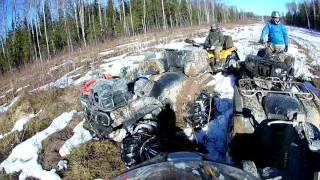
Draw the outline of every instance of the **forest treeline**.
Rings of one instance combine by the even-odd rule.
[[[294,1],[286,3],[287,12],[285,16],[285,20],[288,25],[293,25],[295,26],[318,30],[320,29],[320,0],[305,0],[298,2],[298,3]]]
[[[153,29],[165,29],[175,27],[190,25],[208,24],[214,20],[221,22],[227,22],[254,17],[254,13],[238,11],[236,7],[226,5],[222,2],[218,3],[213,0],[0,0],[0,28],[1,32],[0,70],[3,73],[20,67],[27,63],[34,62],[41,62],[59,54],[62,51],[73,51],[77,48],[82,47],[86,47],[90,44],[103,42],[121,36],[133,36],[139,33],[146,33]]]

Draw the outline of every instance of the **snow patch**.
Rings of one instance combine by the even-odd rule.
[[[0,135],[0,140],[7,136],[16,131],[20,132],[22,131],[25,124],[27,123],[33,118],[39,115],[42,111],[41,109],[37,114],[31,114],[26,117],[23,118],[17,121],[11,131],[2,135]]]
[[[14,103],[18,101],[19,97],[20,96],[18,96],[14,98],[8,106],[6,106],[7,104],[6,103],[0,106],[0,113],[6,112]]]
[[[26,85],[26,86],[18,88],[15,93],[17,93],[26,88],[30,86],[28,85]]]
[[[116,48],[122,48],[127,47],[128,48],[140,45],[140,43],[138,42],[134,42],[126,44],[116,46]]]
[[[78,111],[74,110],[70,112],[65,112],[55,119],[53,121],[51,125],[43,131],[39,132],[29,139],[21,143],[15,147],[12,151],[10,155],[6,160],[2,162],[0,168],[4,170],[7,173],[16,173],[22,171],[18,179],[23,180],[30,176],[41,179],[50,180],[57,180],[61,179],[55,172],[57,171],[54,169],[50,171],[43,170],[42,166],[37,162],[38,158],[38,152],[40,148],[41,150],[42,145],[42,141],[52,134],[65,128],[69,122],[72,118]]]
[[[67,160],[60,160],[58,163],[58,170],[68,169],[66,168],[68,167]]]
[[[68,62],[65,62],[57,66],[56,66],[49,68],[49,72],[56,70],[63,66],[67,64],[71,64],[73,62],[70,61],[66,61]]]
[[[61,157],[63,157],[69,155],[72,149],[83,143],[84,143],[92,139],[92,137],[89,131],[83,128],[83,123],[86,121],[84,120],[83,120],[73,129],[74,135],[64,143],[62,147],[60,148],[59,153]]]
[[[107,50],[109,51],[100,52],[99,55],[108,55],[115,52],[114,50]]]
[[[191,126],[184,129],[185,134],[192,140],[196,138],[199,142],[204,144],[209,152],[209,156],[215,159],[225,161],[226,159],[227,148],[226,143],[227,145],[228,124],[232,116],[233,112],[233,95],[234,91],[233,87],[235,83],[235,78],[233,75],[225,76],[221,74],[223,73],[219,73],[213,76],[213,80],[206,85],[215,87],[214,88],[220,95],[219,97],[214,99],[215,104],[216,108],[216,117],[213,118],[207,126],[200,130],[195,132],[197,137],[194,137]]]
[[[73,83],[74,85],[74,79],[73,81],[72,76],[68,76],[71,74],[83,68],[83,66],[79,67],[72,71],[66,74],[57,80],[53,82],[51,82],[45,85],[35,89],[30,92],[36,91],[47,90],[52,87],[63,88],[65,88],[72,85]]]

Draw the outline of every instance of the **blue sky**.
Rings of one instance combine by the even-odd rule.
[[[271,12],[274,11],[279,11],[281,15],[283,11],[284,14],[285,12],[286,14],[287,10],[285,7],[285,3],[288,2],[292,2],[292,0],[229,0],[225,1],[227,5],[233,5],[238,7],[238,10],[242,9],[244,11],[249,11],[254,13],[258,15],[271,15]],[[295,2],[300,2],[300,0],[295,0]]]

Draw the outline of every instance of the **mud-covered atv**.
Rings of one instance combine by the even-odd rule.
[[[239,79],[240,78],[252,78],[250,79],[257,78],[261,79],[270,78],[276,78],[284,81],[288,81],[293,80],[294,74],[294,63],[295,61],[293,57],[289,55],[282,51],[270,53],[266,50],[268,48],[268,44],[266,43],[264,44],[265,48],[260,49],[256,55],[251,54],[246,57],[245,61],[241,63],[241,71]]]
[[[145,77],[121,78],[96,78],[89,81],[82,87],[80,98],[87,123],[92,134],[99,138],[109,138],[112,133],[119,133],[125,129],[125,137],[122,141],[121,153],[122,159],[128,167],[151,158],[163,150],[167,151],[169,149],[163,148],[165,143],[167,148],[174,145],[167,145],[172,140],[165,140],[173,135],[169,131],[169,122],[176,120],[191,119],[191,123],[195,128],[200,127],[207,123],[208,118],[212,117],[213,113],[209,107],[213,107],[212,94],[201,90],[207,82],[211,81],[211,76],[208,72],[208,65],[205,57],[205,53],[196,48],[188,48],[180,50],[168,49],[164,51],[164,58],[159,63],[166,72],[154,75],[149,78]]]
[[[211,68],[214,73],[221,72],[233,72],[239,70],[240,66],[239,59],[240,61],[240,59],[237,53],[237,48],[233,45],[232,38],[229,36],[225,36],[227,40],[225,41],[231,43],[224,43],[223,48],[223,49],[220,53],[220,61],[215,61],[215,59],[214,54],[212,50],[207,50],[207,57],[210,63]],[[206,43],[197,43],[193,40],[187,39],[185,39],[185,43],[187,43],[193,46],[205,48],[203,49],[210,49],[210,45]]]
[[[251,169],[259,170],[258,176],[263,179],[273,178],[280,175],[284,179],[309,179],[313,177],[313,173],[320,170],[319,161],[320,163],[320,135],[319,131],[320,125],[320,99],[310,91],[304,84],[290,81],[284,81],[274,78],[267,78],[265,79],[240,79],[237,86],[234,87],[234,115],[230,127],[231,134],[229,143],[231,156],[236,163],[240,163],[245,160],[251,161]]]
[[[293,79],[294,73],[294,62],[293,58],[289,56],[285,57],[285,58],[284,62],[280,61],[279,58],[280,54],[279,53],[276,53],[272,54],[268,54],[262,57],[258,55],[248,55],[245,60],[242,64],[242,69],[243,73],[241,78],[259,78],[263,79],[273,77],[275,77],[282,80],[289,80]]]

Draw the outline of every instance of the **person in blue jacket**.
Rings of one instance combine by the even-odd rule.
[[[268,34],[268,47],[267,49],[268,53],[281,52],[283,51],[286,52],[288,51],[288,39],[287,30],[283,23],[280,22],[280,16],[279,12],[275,11],[273,11],[271,15],[272,19],[267,23],[263,29],[260,39],[259,43],[264,43],[265,36]]]

